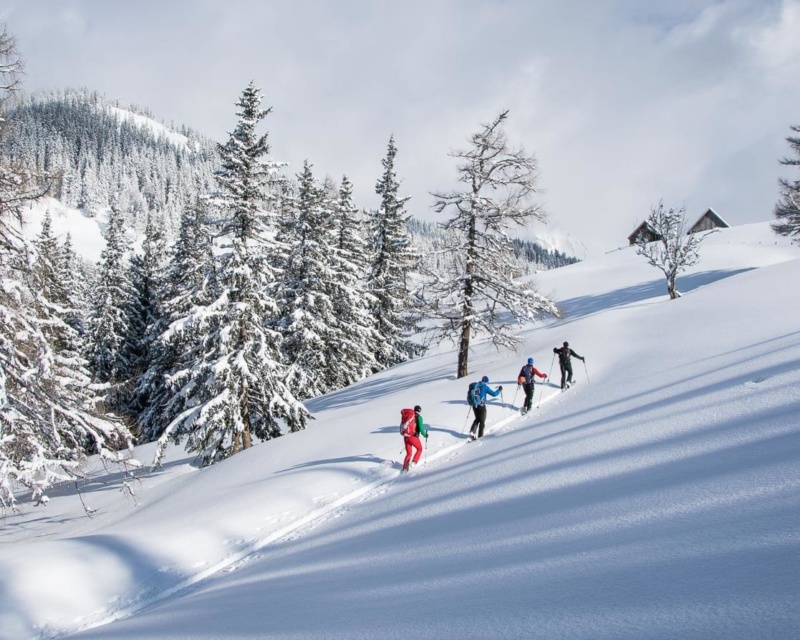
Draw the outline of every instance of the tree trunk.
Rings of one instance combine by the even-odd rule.
[[[240,432],[235,432],[232,439],[231,455],[235,455],[238,451],[240,442]]]
[[[676,287],[676,282],[675,278],[668,278],[668,292],[671,299],[675,299],[680,297],[680,293],[678,291]]]
[[[240,402],[243,425],[244,425],[242,433],[242,450],[249,448],[251,444],[250,423],[249,416],[248,391],[247,388],[244,388]]]
[[[465,317],[462,321],[462,329],[459,348],[458,357],[457,378],[462,378],[468,375],[468,358],[471,330],[471,320]]]
[[[470,220],[467,239],[467,248],[466,275],[464,283],[464,305],[462,311],[462,330],[460,340],[458,357],[457,378],[463,378],[469,374],[468,365],[469,348],[470,344],[473,312],[473,300],[474,290],[473,286],[474,266],[478,254],[475,248],[477,241],[476,218],[473,214]]]

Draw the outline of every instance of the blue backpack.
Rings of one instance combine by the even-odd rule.
[[[480,388],[481,382],[473,382],[468,386],[467,403],[472,407],[476,407],[480,406],[481,402]]]

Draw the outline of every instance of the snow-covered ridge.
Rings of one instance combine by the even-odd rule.
[[[188,151],[193,150],[189,143],[189,139],[182,134],[173,131],[162,124],[150,118],[121,108],[108,105],[104,105],[104,109],[119,121],[131,123],[141,129],[145,129],[151,132],[156,139],[163,139],[171,143],[176,147]]]
[[[534,231],[530,239],[534,241],[543,247],[551,251],[558,251],[568,256],[573,256],[581,260],[586,259],[589,255],[589,251],[585,244],[557,227],[544,227]]]

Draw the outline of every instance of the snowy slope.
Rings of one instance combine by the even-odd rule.
[[[548,223],[533,225],[528,235],[530,240],[551,251],[558,251],[568,256],[574,256],[581,260],[585,260],[590,255],[590,251],[584,243],[557,226]]]
[[[678,280],[685,297],[668,302],[663,278],[630,249],[537,276],[541,290],[554,292],[566,313],[564,320],[524,330],[525,347],[515,355],[478,345],[471,357],[472,379],[484,374],[504,387],[504,399],[490,405],[487,438],[466,445],[466,380],[456,380],[454,352],[425,357],[308,403],[316,419],[306,431],[257,446],[220,465],[199,470],[181,450],[173,449],[164,468],[139,477],[135,501],[121,494],[118,476],[99,471],[83,489],[83,500],[97,512],[88,519],[72,486],[53,491],[47,508],[24,505],[21,513],[4,517],[0,537],[0,638],[57,637],[82,629],[86,638],[788,638],[800,635],[800,420],[800,299],[795,292],[800,273],[800,250],[777,241],[764,223],[726,230],[709,238],[698,267]],[[565,339],[588,361],[575,363],[578,385],[563,394],[552,385],[539,385],[533,414],[521,419],[513,409],[516,373],[529,354],[555,378],[551,349]],[[401,443],[396,427],[400,408],[421,403],[431,434],[424,464],[407,476],[398,477]],[[138,454],[148,462],[153,448],[145,445]]]
[[[134,113],[128,110],[110,106],[104,107],[120,122],[128,122],[141,129],[149,131],[157,141],[162,139],[167,141],[177,148],[190,151],[188,138],[184,135],[171,130],[164,125],[148,117]]]
[[[109,210],[101,211],[94,215],[88,215],[80,210],[65,205],[56,198],[44,198],[27,208],[23,215],[22,234],[29,241],[35,239],[41,231],[43,219],[48,211],[51,216],[51,232],[54,238],[63,243],[69,233],[71,238],[74,252],[92,264],[98,263],[105,246],[104,234],[108,223]],[[129,228],[126,233],[130,248],[136,251],[140,250],[142,236]]]
[[[49,211],[51,218],[51,231],[53,236],[61,242],[70,234],[74,250],[79,255],[93,263],[99,262],[102,250],[106,247],[103,235],[107,221],[107,212],[100,213],[96,216],[88,216],[76,209],[66,206],[57,199],[48,197],[40,200],[26,210],[23,220],[22,233],[26,239],[33,240],[40,232],[45,214]]]

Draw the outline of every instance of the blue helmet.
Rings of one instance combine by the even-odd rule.
[[[534,364],[534,360],[532,357],[530,359],[529,357],[527,361],[528,365],[532,365]]]
[[[488,376],[483,376],[482,378],[482,382],[487,383],[489,382],[489,380]]]

